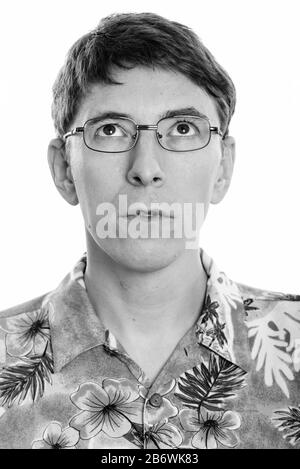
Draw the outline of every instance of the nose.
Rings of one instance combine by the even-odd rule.
[[[165,175],[162,169],[158,158],[162,150],[155,138],[154,131],[140,131],[138,140],[135,146],[131,151],[130,160],[130,164],[127,175],[127,178],[130,183],[136,186],[143,186],[152,185],[156,187],[159,187],[163,185],[165,179]]]

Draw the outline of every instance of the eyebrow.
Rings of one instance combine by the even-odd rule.
[[[170,117],[174,117],[180,115],[187,115],[207,118],[207,116],[191,105],[190,107],[186,107],[177,109],[168,110],[163,113],[159,115],[159,120],[163,118]],[[94,117],[89,119],[94,120],[102,119],[100,120],[109,119],[113,119],[122,117],[131,119],[135,121],[135,118],[129,114],[115,111],[106,111],[104,112],[100,112]]]
[[[188,115],[200,117],[208,117],[193,106],[190,107],[187,107],[179,109],[169,110],[163,115],[162,114],[161,118],[166,117],[173,117],[179,115]]]

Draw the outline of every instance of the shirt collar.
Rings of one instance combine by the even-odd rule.
[[[51,334],[51,342],[54,364],[54,371],[58,371],[64,366],[82,353],[96,346],[104,343],[106,339],[105,330],[104,326],[96,314],[85,289],[82,281],[86,264],[86,252],[75,265],[71,271],[62,281],[55,290],[46,297],[42,307],[48,311]]]
[[[235,355],[235,346],[234,321],[239,318],[239,322],[244,320],[245,314],[243,299],[237,283],[229,279],[224,272],[219,269],[214,261],[200,248],[200,255],[203,266],[208,278],[204,307],[202,309],[197,322],[196,334],[198,335],[198,342],[212,350],[231,362],[236,363],[237,359]]]
[[[56,289],[46,296],[42,306],[48,311],[51,334],[51,341],[55,371],[59,371],[64,366],[85,351],[100,345],[113,349],[116,345],[116,339],[105,327],[96,313],[90,301],[85,287],[84,276],[87,258],[85,252],[67,276],[62,281]],[[204,305],[194,328],[194,336],[198,343],[203,345],[231,362],[236,363],[234,351],[233,310],[241,309],[244,314],[243,300],[237,284],[229,279],[224,273],[218,269],[215,263],[201,248],[199,252],[203,266],[208,278]]]

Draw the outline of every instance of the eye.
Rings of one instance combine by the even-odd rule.
[[[191,123],[187,121],[178,121],[170,130],[169,135],[174,136],[183,136],[187,135],[188,136],[192,136],[196,135],[197,131],[196,127]]]
[[[97,137],[121,137],[126,136],[126,132],[125,131],[120,125],[113,123],[106,123],[97,128],[96,127],[95,134],[93,134]]]

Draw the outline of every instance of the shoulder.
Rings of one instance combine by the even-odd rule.
[[[38,355],[43,354],[50,339],[50,331],[48,313],[46,306],[46,299],[51,291],[25,302],[9,308],[0,312],[0,365],[5,366],[10,365],[17,360],[28,356],[33,353]]]
[[[241,298],[244,304],[245,310],[248,316],[252,318],[260,316],[264,316],[271,313],[274,315],[280,311],[285,314],[292,312],[296,312],[300,318],[300,294],[280,292],[263,289],[258,288],[239,283],[238,287],[241,294]]]
[[[45,301],[50,292],[49,292],[17,305],[4,310],[0,311],[0,364],[6,361],[9,356],[14,357],[21,357],[25,356],[33,349],[38,349],[37,343],[44,343],[44,337],[48,334],[49,328],[48,313],[47,308],[44,307]]]
[[[300,295],[291,293],[286,293],[261,289],[243,284],[237,284],[241,295],[241,299],[243,303],[247,325],[251,328],[253,326],[267,327],[269,331],[273,336],[277,333],[282,337],[287,334],[295,339],[300,339]]]
[[[0,320],[3,319],[8,318],[12,318],[21,314],[33,312],[38,310],[41,309],[46,298],[51,292],[48,292],[22,303],[16,305],[0,311]]]
[[[242,297],[245,298],[256,298],[260,300],[271,301],[283,301],[300,302],[300,293],[298,294],[287,293],[263,289],[241,283],[236,282]]]
[[[260,289],[248,286],[243,284],[239,284],[242,300],[244,305],[245,317],[245,321],[247,328],[247,334],[250,340],[251,358],[257,362],[257,370],[265,369],[265,381],[268,387],[273,383],[273,377],[287,397],[289,394],[287,383],[288,380],[297,381],[297,392],[299,392],[300,380],[299,372],[300,370],[300,295],[296,294],[278,292]]]
[[[241,300],[243,301],[246,317],[247,315],[248,320],[252,320],[262,318],[267,316],[275,318],[279,315],[286,317],[287,322],[291,315],[297,317],[300,321],[300,294],[287,293],[262,289],[239,283],[237,283],[241,296]]]

